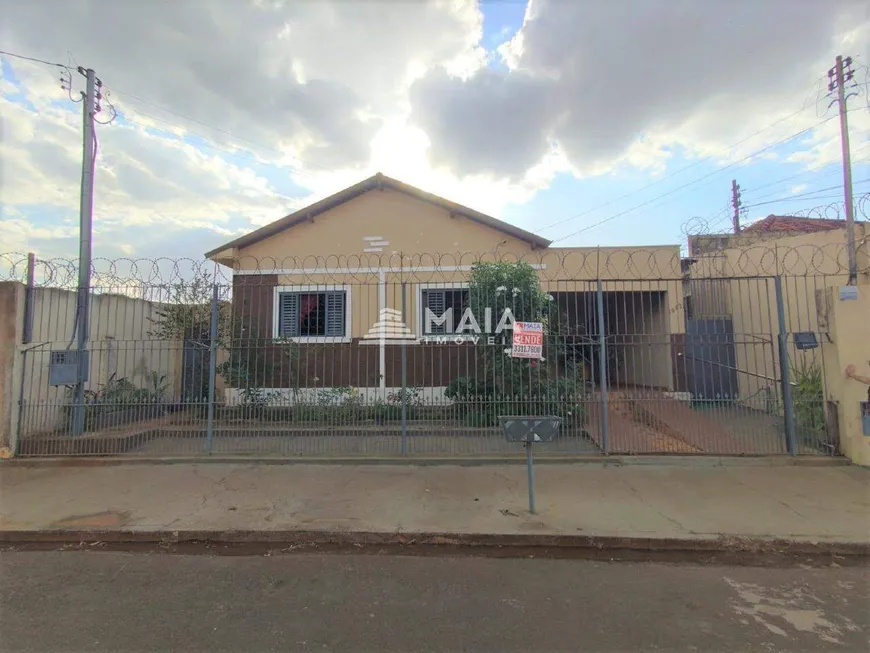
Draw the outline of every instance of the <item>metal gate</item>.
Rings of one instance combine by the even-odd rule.
[[[686,375],[688,388],[693,397],[700,400],[734,398],[739,397],[736,353],[734,337],[733,320],[728,318],[712,318],[704,319],[695,318],[686,320],[686,334],[685,355],[688,362]]]

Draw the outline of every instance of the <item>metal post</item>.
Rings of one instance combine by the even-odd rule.
[[[209,366],[209,388],[208,401],[206,450],[210,455],[212,450],[214,427],[215,397],[216,366],[218,331],[218,315],[219,307],[218,303],[219,293],[219,288],[218,284],[214,284],[211,305],[210,332],[209,353],[210,351]]]
[[[787,451],[792,455],[797,454],[795,427],[794,405],[790,377],[790,369],[787,342],[788,336],[786,324],[782,285],[782,280],[780,276],[776,276],[774,280],[775,284],[775,295],[778,317],[778,344],[781,382],[784,406]]]
[[[35,301],[35,253],[28,253],[25,298],[24,320],[22,332],[22,344],[31,343],[33,330],[33,320]],[[17,444],[20,436],[22,417],[24,412],[25,390],[25,378],[29,348],[23,348],[21,356],[21,371],[20,386],[18,396],[18,405],[12,409],[17,411],[17,415],[13,415],[13,427],[10,434],[10,448],[13,454],[17,453]]]
[[[401,345],[401,381],[402,385],[401,396],[401,451],[402,455],[407,455],[407,340],[403,337]],[[406,282],[401,282],[401,302],[402,322],[403,326],[407,324],[406,307]]]
[[[529,510],[531,514],[536,514],[535,502],[534,479],[534,475],[532,449],[532,442],[525,442],[524,444],[526,448],[527,470],[528,493],[529,497]]]
[[[847,99],[845,95],[846,73],[844,69],[844,60],[842,56],[837,56],[834,70],[832,83],[837,86],[837,99],[839,112],[844,188],[844,202],[846,217],[847,243],[848,249],[848,285],[855,285],[857,281],[857,270],[852,179],[847,111]],[[846,58],[845,67],[851,66],[851,58]],[[851,69],[848,74],[851,80]]]
[[[602,448],[604,453],[608,454],[608,383],[606,345],[605,332],[604,311],[603,288],[602,280],[597,280],[597,307],[599,339],[599,366],[600,388],[602,406],[601,429]]]
[[[732,202],[733,214],[732,219],[733,227],[733,231],[736,235],[741,233],[740,216],[741,201],[740,188],[736,180],[732,180]]]
[[[72,434],[76,435],[84,432],[86,409],[84,395],[84,380],[87,375],[85,350],[89,333],[89,300],[91,273],[92,217],[95,157],[94,146],[95,82],[94,69],[86,69],[86,88],[83,105],[83,155],[80,200],[80,242],[76,314],[75,325],[77,336],[77,380],[73,394],[73,405]]]
[[[27,344],[31,341],[32,337],[33,320],[35,300],[35,257],[34,253],[28,253],[27,262],[27,278],[25,292],[25,303],[22,344]]]

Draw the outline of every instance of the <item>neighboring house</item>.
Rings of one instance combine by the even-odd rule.
[[[736,370],[722,369],[715,373],[730,375],[740,397],[764,400],[780,391],[777,380],[781,373],[776,338],[779,331],[775,278],[780,278],[784,322],[789,338],[791,364],[799,370],[812,366],[817,360],[817,350],[798,350],[794,344],[794,333],[813,332],[818,340],[825,338],[825,316],[819,300],[825,287],[845,285],[848,281],[848,264],[846,222],[838,220],[771,215],[744,228],[739,234],[690,235],[685,296],[690,319],[706,322],[710,328],[724,329],[732,351],[728,356]],[[859,285],[870,283],[870,227],[867,222],[855,222],[855,234]],[[824,373],[841,373],[827,369]]]
[[[698,256],[718,252],[728,247],[745,246],[750,243],[806,234],[835,231],[845,229],[845,220],[791,216],[772,215],[743,227],[738,234],[711,234],[693,235],[689,237],[689,256]],[[862,230],[865,223],[858,222],[856,227]]]
[[[472,265],[479,260],[527,261],[538,270],[542,288],[553,297],[581,350],[588,343],[586,372],[591,383],[598,379],[596,281],[604,280],[605,331],[612,354],[607,365],[612,384],[675,390],[672,340],[684,331],[679,247],[597,248],[553,248],[546,238],[379,174],[208,252],[206,257],[233,270],[233,313],[245,326],[235,337],[252,351],[263,354],[270,364],[261,386],[291,396],[290,389],[354,387],[373,397],[401,386],[401,342],[407,343],[407,385],[426,389],[426,399],[437,401],[453,378],[476,373],[476,347],[453,335],[468,303],[468,278]],[[299,344],[298,360],[287,360],[288,342]]]

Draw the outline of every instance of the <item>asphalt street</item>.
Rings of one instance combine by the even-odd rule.
[[[64,551],[60,552],[3,552],[0,557],[0,651],[106,651],[494,651],[867,651],[870,616],[870,570],[863,568],[762,568],[554,560],[299,554],[243,557]]]

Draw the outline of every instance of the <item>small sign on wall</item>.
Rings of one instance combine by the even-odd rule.
[[[859,299],[859,294],[857,286],[843,286],[839,288],[839,299],[842,301],[853,301]]]
[[[514,322],[511,355],[513,357],[537,359],[542,358],[543,352],[543,332],[542,323],[538,322]]]

